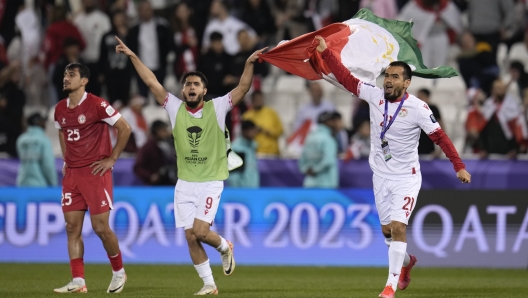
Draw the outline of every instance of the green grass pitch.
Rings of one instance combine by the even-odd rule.
[[[387,275],[387,268],[285,267],[264,267],[239,265],[231,277],[224,276],[219,266],[213,266],[213,273],[221,296],[226,297],[377,297],[384,285]],[[422,268],[418,266],[413,269],[412,282],[406,291],[398,291],[395,297],[528,297],[528,270],[478,269],[456,269]],[[201,288],[202,283],[192,265],[124,265],[128,275],[128,280],[124,290],[120,295],[126,297],[191,297],[193,293]],[[58,297],[51,291],[56,287],[64,286],[70,279],[69,264],[10,264],[0,263],[0,298],[19,297]],[[85,270],[89,297],[107,297],[106,290],[112,277],[110,265],[97,265],[87,264]]]

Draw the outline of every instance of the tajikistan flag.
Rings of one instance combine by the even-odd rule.
[[[361,9],[353,18],[342,23],[335,23],[314,32],[308,33],[289,41],[282,41],[277,47],[265,54],[261,54],[260,58],[288,72],[310,80],[324,79],[337,86],[344,89],[337,81],[324,62],[313,41],[316,35],[322,36],[326,41],[328,47],[343,64],[354,76],[363,81],[373,83],[391,62],[397,60],[407,62],[411,67],[415,76],[426,78],[446,78],[459,75],[452,67],[444,66],[428,69],[423,63],[421,53],[411,32],[413,23],[401,21],[384,19],[376,16],[368,9]]]

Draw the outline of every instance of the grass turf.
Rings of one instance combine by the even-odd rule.
[[[387,274],[387,269],[381,268],[264,267],[250,266],[238,266],[232,276],[224,276],[219,266],[214,266],[213,271],[219,291],[219,295],[226,297],[377,297],[383,287]],[[413,280],[407,290],[396,292],[398,297],[528,297],[528,270],[476,269],[457,269],[423,268],[418,267],[413,269]],[[128,297],[189,297],[201,287],[202,283],[192,265],[126,265],[128,281],[124,290],[120,295]],[[56,287],[64,286],[70,279],[69,264],[10,264],[0,263],[0,297],[58,297],[51,291]],[[110,265],[88,265],[85,269],[89,297],[107,297],[106,290],[111,278]]]

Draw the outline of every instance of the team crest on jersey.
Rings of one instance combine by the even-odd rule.
[[[106,102],[102,101],[104,102],[101,102],[101,106],[104,108],[108,106],[107,105]]]
[[[86,116],[83,114],[82,114],[78,117],[78,121],[80,124],[84,124],[86,121]]]
[[[108,115],[111,116],[113,115],[115,111],[113,107],[110,104],[105,110]]]
[[[407,109],[403,108],[399,111],[398,116],[401,117],[406,117],[408,113]]]

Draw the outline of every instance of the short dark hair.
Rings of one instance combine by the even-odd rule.
[[[204,85],[204,88],[206,88],[208,84],[208,81],[206,77],[202,72],[198,71],[189,71],[184,74],[181,79],[181,83],[184,84],[186,79],[190,76],[196,76],[200,77],[201,80],[203,85]]]
[[[410,80],[412,76],[412,70],[409,65],[405,62],[401,61],[394,61],[389,64],[389,66],[400,67],[404,68],[403,69],[403,79],[406,80]]]
[[[151,125],[150,131],[152,136],[156,136],[158,130],[162,129],[163,128],[169,126],[163,121],[159,120],[155,120]]]
[[[213,32],[212,32],[210,36],[210,40],[211,42],[216,41],[222,41],[223,37],[222,33],[215,31]]]
[[[430,97],[430,90],[426,88],[423,88],[419,90],[418,93],[423,93],[428,97]]]
[[[244,131],[245,131],[256,128],[256,124],[253,121],[249,120],[243,120],[241,124],[241,130]]]
[[[77,69],[79,72],[81,78],[85,78],[89,79],[90,75],[90,71],[87,66],[81,63],[76,62],[68,64],[65,68],[65,71]]]
[[[30,126],[37,126],[45,122],[47,120],[39,113],[35,113],[31,115],[30,115],[27,120],[27,124]]]

